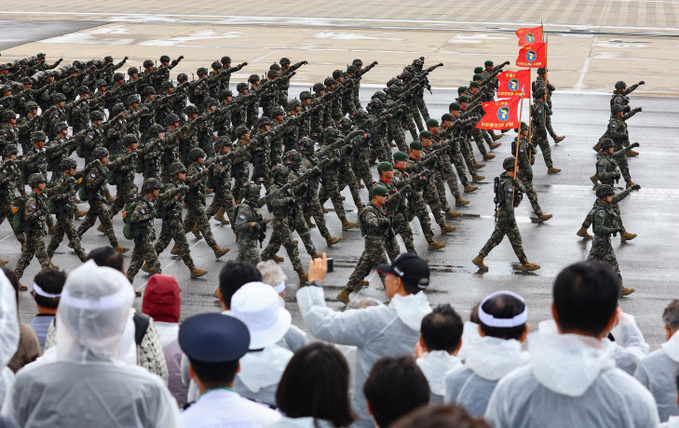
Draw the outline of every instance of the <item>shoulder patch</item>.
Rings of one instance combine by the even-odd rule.
[[[600,160],[599,165],[603,166],[605,164],[603,163],[605,162],[601,161]]]
[[[506,190],[511,193],[512,191],[513,193],[513,188],[511,187],[510,187]]]
[[[599,217],[604,217],[604,212],[602,211],[601,210],[598,214]]]
[[[613,122],[610,126],[614,128],[616,127],[616,124],[614,123]]]
[[[239,214],[239,218],[242,220],[246,219],[245,218],[245,216],[241,214],[240,216]]]

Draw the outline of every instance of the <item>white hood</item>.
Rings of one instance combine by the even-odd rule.
[[[406,296],[396,295],[391,299],[390,307],[394,308],[400,320],[411,329],[418,332],[420,331],[421,323],[423,318],[432,311],[425,295],[424,292],[418,292],[420,293],[407,295]]]
[[[481,338],[479,331],[478,332],[479,325],[475,323],[470,321],[466,321],[464,325],[462,337],[462,344],[457,354],[457,358],[461,361],[465,361],[468,355],[471,348],[477,340]]]
[[[252,392],[257,393],[262,389],[278,383],[289,361],[293,355],[291,351],[276,345],[271,345],[258,352],[250,352],[240,359],[241,370],[237,375],[238,379]]]
[[[513,370],[528,363],[528,354],[521,351],[521,343],[516,340],[506,340],[487,336],[476,339],[470,348],[465,364],[468,367],[476,374],[484,379],[491,381],[497,381]]]
[[[445,375],[450,371],[460,366],[460,362],[455,356],[451,355],[446,351],[440,350],[425,353],[422,357],[417,360],[417,364],[424,374],[428,381],[431,390],[435,395],[443,396],[445,391]]]
[[[679,334],[674,333],[669,340],[661,345],[663,350],[667,355],[671,359],[679,364]]]
[[[538,332],[528,335],[528,341],[531,367],[532,371],[539,383],[555,393],[575,397],[582,396],[603,371],[615,367],[614,361],[598,339],[574,334],[547,334]]]
[[[16,352],[18,348],[20,335],[19,330],[19,323],[17,311],[15,292],[10,282],[4,274],[0,270],[0,371],[9,363]]]

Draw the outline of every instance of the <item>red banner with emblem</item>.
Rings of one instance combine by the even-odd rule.
[[[484,102],[482,106],[485,113],[482,119],[477,123],[476,128],[494,130],[500,130],[508,128],[518,128],[518,116],[520,97],[515,97],[513,98],[504,100],[489,102]]]
[[[516,31],[516,34],[519,40],[518,43],[519,46],[530,45],[536,43],[540,43],[544,41],[543,36],[543,27],[539,26],[540,27],[528,28],[522,28]]]
[[[520,50],[516,62],[516,66],[528,68],[528,67],[537,68],[547,66],[546,51],[546,45],[542,42],[524,46]]]
[[[506,71],[498,75],[497,77],[499,85],[497,91],[497,98],[504,98],[521,97],[523,92],[523,98],[530,98],[531,82],[530,70],[521,70],[519,71]]]

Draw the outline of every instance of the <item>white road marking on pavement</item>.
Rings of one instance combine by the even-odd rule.
[[[589,69],[589,65],[592,57],[592,53],[595,45],[597,41],[597,35],[592,40],[592,41],[588,55],[584,62],[582,67],[580,71],[579,77],[574,87],[575,90],[578,91],[582,90],[583,83],[586,75]]]

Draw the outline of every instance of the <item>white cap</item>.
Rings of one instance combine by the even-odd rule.
[[[239,319],[246,324],[250,333],[250,349],[261,349],[276,343],[284,337],[291,325],[291,315],[287,310],[281,307],[279,296],[272,286],[259,282],[252,282],[244,285],[232,296],[231,305],[231,315]]]

